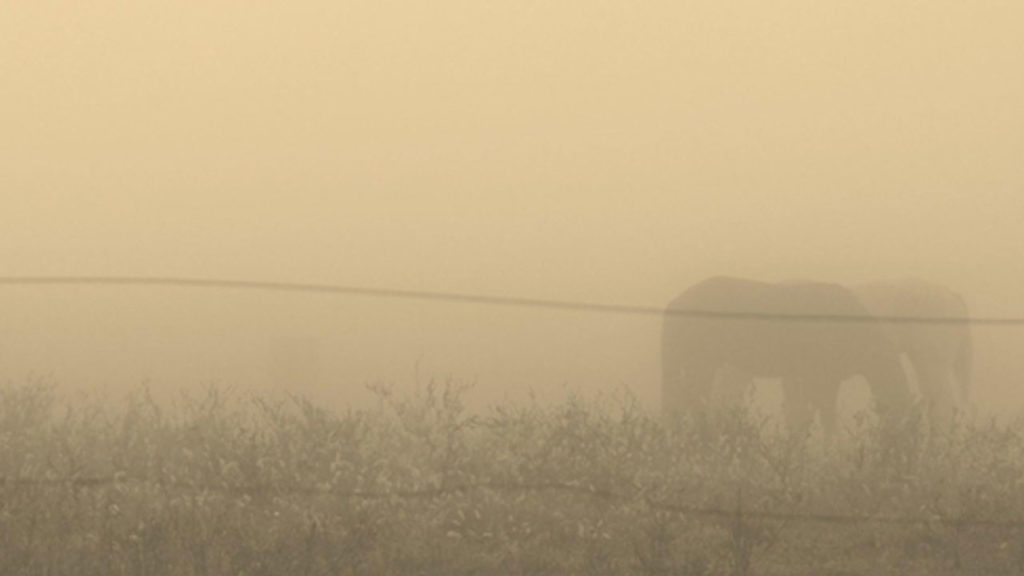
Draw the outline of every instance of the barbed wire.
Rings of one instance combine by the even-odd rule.
[[[385,500],[389,499],[426,500],[464,493],[488,490],[494,492],[534,493],[555,491],[573,495],[607,500],[630,501],[643,500],[645,505],[653,510],[707,518],[732,519],[739,514],[750,520],[848,525],[871,524],[898,525],[943,525],[961,527],[1024,528],[1024,521],[937,514],[929,517],[890,515],[864,515],[811,512],[786,512],[679,504],[654,500],[639,490],[633,495],[606,489],[566,482],[512,483],[502,482],[489,482],[458,484],[428,488],[379,490],[346,490],[329,487],[276,485],[266,484],[197,483],[180,481],[142,479],[117,476],[50,478],[45,479],[0,477],[0,491],[5,487],[34,487],[90,489],[129,484],[143,484],[160,488],[250,496],[287,495],[324,496],[364,500]]]
[[[227,290],[250,290],[289,293],[311,293],[360,296],[378,298],[403,299],[559,310],[645,316],[667,316],[765,321],[846,323],[879,323],[948,325],[1024,326],[1024,317],[932,317],[910,316],[869,316],[826,314],[786,314],[763,312],[724,310],[680,309],[638,305],[607,304],[565,300],[399,289],[330,284],[281,282],[180,277],[104,276],[0,276],[0,285],[13,286],[146,286]]]

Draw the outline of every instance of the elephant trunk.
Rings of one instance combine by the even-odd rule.
[[[663,319],[661,339],[661,385],[662,413],[664,417],[671,418],[680,414],[684,407],[683,390],[684,384],[682,376],[682,356],[684,352],[680,342],[679,326],[680,318],[666,314]]]
[[[963,327],[963,336],[957,348],[953,366],[953,371],[960,389],[961,402],[966,405],[970,402],[971,383],[973,368],[973,344],[971,335],[968,327]]]

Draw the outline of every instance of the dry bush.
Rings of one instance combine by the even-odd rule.
[[[1024,440],[1021,425],[962,424],[945,437],[930,437],[918,421],[867,422],[833,445],[792,438],[740,408],[666,428],[627,396],[597,399],[574,395],[560,405],[500,405],[483,414],[468,413],[460,398],[466,386],[449,381],[431,383],[412,396],[400,397],[378,386],[378,408],[334,414],[299,398],[286,402],[244,397],[218,388],[160,407],[142,389],[119,408],[60,398],[51,384],[37,382],[0,388],[0,563],[9,574],[664,574],[1019,573],[1024,563],[1024,542],[1016,522],[1024,519]]]

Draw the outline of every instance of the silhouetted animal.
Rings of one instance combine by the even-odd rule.
[[[662,409],[667,417],[707,409],[711,390],[721,373],[745,374],[744,378],[781,378],[783,383],[784,411],[791,427],[806,427],[818,411],[827,436],[834,435],[839,387],[845,379],[860,375],[867,380],[878,405],[884,410],[904,408],[911,401],[907,382],[898,351],[884,331],[851,291],[837,284],[807,282],[775,284],[717,276],[694,285],[670,303],[663,318],[662,341]],[[719,312],[736,316],[693,316],[684,312]],[[866,321],[823,320],[819,317],[861,317]]]
[[[881,321],[881,325],[900,352],[905,354],[913,370],[918,388],[933,424],[943,426],[958,408],[964,408],[969,403],[973,354],[971,330],[967,323],[951,323],[947,324]],[[878,318],[966,318],[969,314],[966,302],[960,295],[943,286],[919,280],[902,280],[867,284],[852,287],[854,292],[869,311]]]

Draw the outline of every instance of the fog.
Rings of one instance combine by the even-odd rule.
[[[965,295],[976,317],[1024,316],[1024,74],[1024,6],[1013,3],[911,2],[646,2],[642,6],[604,2],[310,2],[296,3],[9,3],[0,8],[0,276],[162,276],[329,284],[661,307],[686,287],[711,275],[731,275],[773,281],[803,277],[845,283],[914,276],[946,285]],[[70,389],[119,391],[145,381],[167,393],[212,381],[241,388],[290,390],[338,407],[367,402],[366,383],[380,381],[406,387],[438,378],[476,382],[472,401],[480,405],[529,395],[554,398],[569,390],[629,390],[650,407],[658,403],[658,317],[355,296],[148,287],[4,286],[0,288],[0,377],[13,382],[40,375]],[[1024,405],[1024,327],[977,327],[975,401],[986,410],[1013,415]]]

